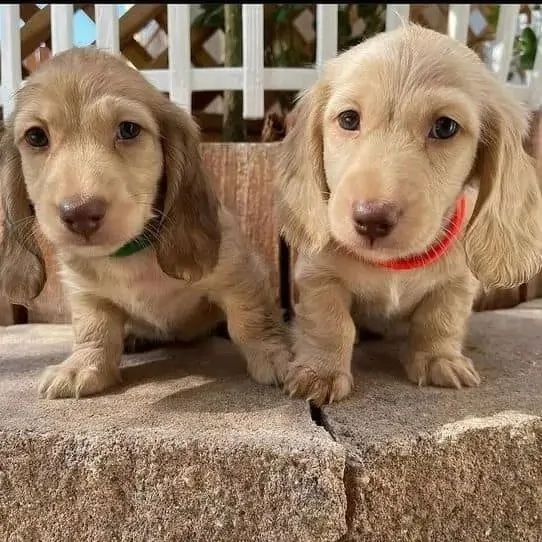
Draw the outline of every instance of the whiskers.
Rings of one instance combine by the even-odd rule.
[[[158,240],[160,236],[160,230],[159,225],[154,223],[151,221],[146,224],[141,234],[136,241],[136,243],[142,246],[149,245],[154,245]]]
[[[152,220],[148,223],[148,227],[152,229],[154,237],[154,241],[158,241],[159,237],[163,245],[168,248],[172,247],[174,243],[173,232],[174,224],[170,216],[165,213],[161,210],[153,206],[152,210],[153,214],[158,220]]]
[[[141,244],[148,244],[153,245],[159,241],[168,246],[173,245],[172,232],[173,222],[169,216],[153,204],[157,194],[143,192],[130,195],[132,201],[138,205],[147,207],[150,206],[151,214],[151,218],[146,224],[137,242]]]
[[[8,218],[5,222],[7,231],[7,235],[11,236],[20,244],[26,247],[34,241],[34,227],[36,223],[36,218],[32,214],[31,216],[27,216],[13,222],[10,222]]]
[[[155,194],[150,192],[139,192],[141,193],[130,194],[129,196],[132,201],[138,205],[145,206],[152,205],[155,198]]]

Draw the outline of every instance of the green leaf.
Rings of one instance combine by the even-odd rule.
[[[486,13],[486,20],[488,24],[492,27],[496,28],[498,21],[499,14],[500,10],[500,5],[490,5]]]
[[[518,41],[519,63],[522,70],[529,70],[533,68],[537,50],[537,43],[538,41],[535,33],[530,27],[526,27],[522,32]]]
[[[277,11],[275,16],[275,20],[277,24],[285,23],[289,20],[290,10],[281,6]]]
[[[224,28],[224,4],[201,4],[203,12],[198,15],[193,22],[193,26],[212,28]]]

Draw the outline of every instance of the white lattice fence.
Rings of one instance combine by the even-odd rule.
[[[243,4],[243,66],[238,68],[196,68],[191,65],[190,36],[190,4],[168,4],[167,8],[169,69],[142,70],[143,74],[160,90],[169,93],[172,100],[189,110],[193,91],[242,90],[244,99],[244,118],[264,118],[264,90],[283,90],[296,91],[308,87],[314,82],[323,63],[337,53],[338,15],[338,4],[316,4],[316,61],[314,66],[301,68],[264,67],[264,4]],[[1,58],[2,75],[0,100],[6,116],[11,111],[14,92],[19,88],[22,80],[21,63],[20,4],[9,4],[0,6]],[[496,37],[496,49],[500,52],[495,71],[498,78],[506,82],[510,67],[519,5],[501,4]],[[53,54],[73,47],[73,22],[74,4],[51,4],[51,45]],[[113,4],[95,4],[97,47],[119,52],[119,24],[117,6]],[[539,75],[542,68],[542,56],[538,53],[529,85],[510,85],[518,97],[534,108],[538,108],[542,89],[542,79]],[[469,27],[470,5],[449,5],[447,32],[456,39],[466,43]],[[386,10],[386,29],[396,28],[409,18],[410,5],[389,5]]]

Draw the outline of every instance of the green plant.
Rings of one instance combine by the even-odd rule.
[[[310,9],[314,14],[315,4],[265,4],[264,11],[264,64],[268,67],[303,67],[315,62],[315,44],[307,44],[296,29],[294,25],[296,19],[303,11]],[[338,50],[342,51],[379,32],[384,30],[385,4],[340,4],[338,8]],[[224,4],[200,4],[201,12],[193,22],[193,26],[224,30]],[[276,93],[281,107],[285,110],[290,110],[297,92],[292,91]],[[352,21],[359,18],[363,19],[365,26],[362,33],[357,35],[353,35]]]
[[[338,15],[338,50],[342,51],[351,47],[363,41],[376,34],[385,30],[385,16],[386,4],[348,4],[339,6]],[[352,10],[357,17],[365,22],[365,26],[363,32],[359,35],[353,35],[351,20]]]
[[[487,9],[485,15],[487,24],[495,29],[497,27],[500,9],[500,5],[496,4],[491,4]]]
[[[294,67],[301,66],[311,61],[299,40],[294,25],[294,21],[303,11],[311,6],[310,4],[275,4],[267,6],[264,19],[264,35],[265,39],[264,50],[264,62],[266,66],[275,67],[283,66],[286,67]]]
[[[304,10],[309,9],[314,10],[314,4],[266,4],[264,21],[265,29],[265,64],[270,67],[289,66],[287,67],[302,66],[314,62],[314,52],[310,53],[307,48],[300,47],[296,39],[296,32],[294,28],[294,21]],[[384,30],[385,24],[384,17],[386,4],[340,4],[338,8],[338,50],[341,51],[356,44],[373,35]],[[194,26],[219,29],[224,30],[224,4],[200,4],[201,12],[193,22]],[[353,35],[351,20],[352,15],[364,20],[365,27],[361,35]]]
[[[192,23],[193,26],[220,29],[224,30],[224,4],[199,4],[202,11],[194,20]]]
[[[537,36],[531,27],[525,27],[516,41],[516,51],[519,67],[522,70],[532,70],[533,68],[537,50],[538,42]]]

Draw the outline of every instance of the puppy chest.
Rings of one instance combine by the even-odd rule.
[[[180,319],[184,314],[188,314],[196,308],[202,296],[200,292],[182,282],[164,274],[159,267],[152,262],[147,262],[147,265],[130,266],[115,262],[102,276],[99,285],[99,294],[123,308],[128,314],[162,328],[169,322]]]
[[[184,306],[191,304],[189,299],[194,299],[194,306],[200,296],[192,292],[192,295],[184,289],[175,285],[169,284],[167,280],[156,281],[142,279],[131,282],[122,287],[112,282],[109,286],[107,293],[108,297],[115,299],[117,303],[129,312],[143,315],[147,313],[158,314],[170,314],[177,311],[181,302]]]
[[[420,301],[427,290],[427,283],[420,277],[414,280],[394,274],[386,277],[367,277],[367,280],[353,288],[359,310],[368,315],[385,319],[390,319],[404,316],[410,313]]]

